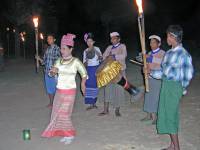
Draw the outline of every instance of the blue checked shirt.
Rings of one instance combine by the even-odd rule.
[[[188,86],[191,79],[192,79],[194,70],[193,67],[192,63],[192,59],[189,53],[180,45],[173,49],[170,49],[170,50],[166,52],[161,65],[161,70],[156,70],[151,72],[151,76],[152,75],[158,79],[161,79],[162,77],[166,77],[169,80],[177,81],[181,83],[181,84],[184,89]]]
[[[55,44],[48,46],[48,47],[44,55],[43,59],[43,63],[45,66],[45,73],[48,73],[51,68],[54,64],[54,63],[60,56],[60,48],[56,45]]]

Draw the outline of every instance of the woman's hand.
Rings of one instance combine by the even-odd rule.
[[[55,76],[58,72],[58,68],[54,67],[52,67],[50,71],[49,72],[49,73],[51,76]]]

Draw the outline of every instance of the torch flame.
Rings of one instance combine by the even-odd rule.
[[[38,26],[38,17],[34,17],[33,20],[33,22],[36,29]]]
[[[42,33],[41,34],[40,32],[40,37],[43,41],[44,37]]]
[[[25,39],[25,38],[23,37],[21,38],[24,43]]]
[[[136,3],[138,7],[138,10],[140,14],[143,13],[142,2],[142,0],[136,0]]]

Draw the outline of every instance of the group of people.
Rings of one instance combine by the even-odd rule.
[[[52,107],[52,112],[50,122],[49,124],[42,134],[42,137],[49,137],[60,136],[64,137],[60,141],[66,144],[71,143],[75,135],[75,130],[71,121],[71,116],[76,93],[76,82],[75,77],[78,71],[81,77],[81,90],[85,98],[85,104],[88,104],[87,110],[98,108],[96,104],[99,90],[97,86],[96,72],[101,62],[108,58],[110,58],[120,63],[122,67],[121,66],[120,76],[127,80],[126,71],[126,61],[127,53],[126,46],[120,42],[120,36],[118,32],[110,32],[111,45],[107,47],[103,55],[98,47],[94,46],[95,42],[93,33],[87,33],[84,35],[84,39],[88,47],[83,53],[83,62],[71,55],[74,47],[74,41],[75,35],[71,34],[64,35],[61,40],[61,49],[56,45],[54,43],[55,39],[54,35],[50,34],[47,37],[47,41],[49,45],[44,55],[43,59],[36,57],[45,67],[45,84],[50,100],[49,107]],[[160,48],[161,44],[161,38],[156,35],[149,36],[151,50],[147,55],[147,69],[149,80],[149,85],[150,91],[145,93],[144,110],[148,115],[140,121],[152,121],[152,124],[157,124],[157,130],[159,134],[169,134],[171,139],[171,145],[165,150],[180,150],[178,136],[179,112],[179,102],[193,75],[192,58],[182,45],[183,29],[178,25],[170,25],[167,30],[167,42],[172,48],[166,52]],[[125,99],[124,94],[124,88],[115,82],[109,82],[104,88],[104,110],[98,116],[103,116],[109,114],[109,103],[113,104],[115,108],[115,116],[121,116],[120,107],[121,102]]]

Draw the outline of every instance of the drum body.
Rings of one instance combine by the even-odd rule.
[[[99,88],[105,86],[108,84],[115,78],[120,74],[122,67],[122,66],[119,62],[114,60],[110,57],[107,57],[101,64],[98,68],[96,72],[97,82],[98,89]]]

